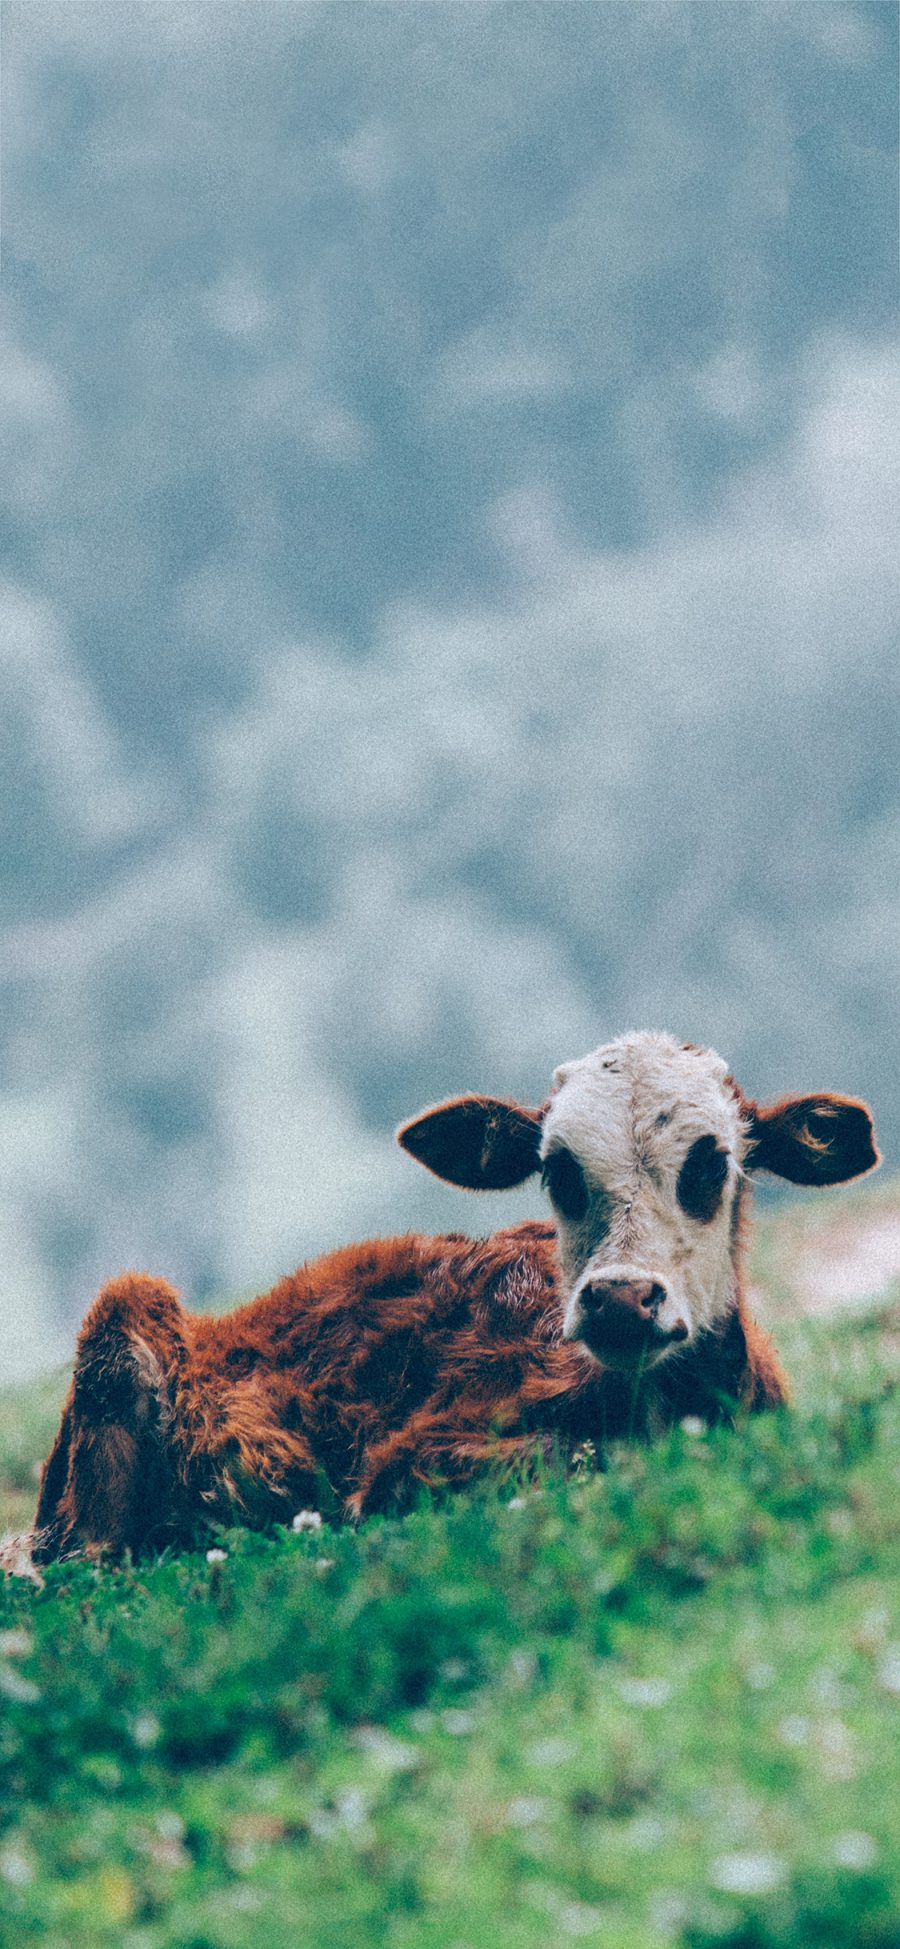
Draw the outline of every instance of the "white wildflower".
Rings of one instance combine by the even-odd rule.
[[[0,1666],[0,1694],[14,1703],[29,1704],[37,1702],[41,1696],[38,1686],[11,1666]]]
[[[645,1708],[657,1708],[668,1702],[672,1689],[670,1683],[663,1678],[624,1678],[619,1681],[618,1688],[624,1703]]]
[[[189,1866],[191,1857],[180,1840],[163,1837],[151,1838],[147,1846],[147,1852],[156,1865],[164,1870],[173,1871]]]
[[[654,1814],[640,1814],[622,1825],[621,1836],[627,1845],[643,1851],[651,1851],[659,1847],[665,1838],[666,1830],[662,1821]]]
[[[292,1523],[293,1532],[316,1531],[322,1527],[322,1517],[320,1511],[308,1509],[303,1509],[294,1516]]]
[[[778,1727],[778,1735],[783,1743],[792,1746],[800,1746],[806,1743],[810,1734],[810,1723],[806,1717],[796,1714],[786,1716],[780,1723]]]
[[[877,1677],[880,1688],[892,1695],[900,1696],[900,1643],[888,1645],[879,1663]]]
[[[775,1855],[763,1853],[736,1853],[721,1856],[713,1862],[710,1872],[711,1885],[724,1892],[733,1894],[758,1895],[772,1892],[782,1884],[786,1877],[786,1864]]]
[[[553,1917],[558,1927],[564,1934],[575,1937],[584,1937],[597,1934],[608,1920],[600,1908],[580,1901],[570,1895],[568,1891],[550,1883],[536,1882],[527,1886],[527,1896],[534,1905],[540,1907]]]
[[[223,1562],[227,1559],[227,1552],[223,1549],[219,1547],[212,1547],[206,1551],[206,1561],[210,1564],[215,1564]]]
[[[464,1709],[450,1708],[441,1713],[441,1723],[445,1731],[455,1736],[463,1736],[471,1732],[475,1725],[475,1717],[473,1713]]]
[[[0,1850],[0,1877],[11,1886],[19,1888],[27,1886],[34,1878],[35,1866],[26,1848],[13,1837],[8,1837]]]
[[[883,1646],[888,1635],[890,1621],[888,1611],[884,1606],[878,1605],[867,1608],[863,1615],[854,1639],[855,1644],[862,1650],[869,1653],[878,1652]]]
[[[572,1900],[564,1903],[557,1912],[557,1918],[560,1929],[567,1935],[574,1937],[584,1937],[596,1934],[600,1929],[604,1920],[603,1913],[598,1907]]]
[[[653,1926],[661,1934],[670,1937],[680,1935],[689,1916],[689,1905],[683,1894],[673,1888],[660,1888],[653,1891],[649,1898],[648,1906]]]
[[[508,1805],[505,1816],[507,1825],[520,1828],[526,1828],[545,1818],[549,1810],[549,1804],[546,1800],[536,1796],[522,1796],[512,1800]]]
[[[159,1739],[161,1729],[159,1719],[149,1711],[138,1715],[132,1723],[132,1738],[135,1745],[142,1749],[152,1748]]]
[[[699,1439],[705,1436],[707,1432],[707,1423],[703,1418],[695,1415],[686,1415],[680,1419],[680,1428],[685,1435],[693,1439]]]
[[[355,1743],[387,1771],[399,1772],[413,1770],[419,1763],[419,1753],[413,1745],[397,1738],[380,1725],[361,1726],[354,1735]]]
[[[831,1779],[848,1780],[856,1776],[856,1768],[852,1735],[843,1721],[837,1717],[832,1716],[822,1720],[816,1731],[816,1741],[823,1773]]]
[[[849,1871],[860,1872],[872,1867],[878,1858],[877,1846],[872,1836],[862,1831],[850,1830],[838,1835],[832,1845],[832,1855],[837,1865]]]
[[[259,1890],[245,1883],[241,1883],[223,1895],[223,1900],[232,1908],[241,1912],[254,1912],[261,1906],[263,1898]]]
[[[809,1690],[816,1703],[825,1708],[837,1708],[845,1701],[846,1688],[841,1682],[835,1672],[828,1666],[820,1666],[813,1674],[809,1683]]]
[[[367,1810],[366,1799],[362,1790],[357,1786],[351,1786],[339,1790],[335,1796],[335,1803],[339,1824],[349,1832],[357,1831],[365,1825]]]
[[[33,1648],[33,1640],[29,1633],[20,1629],[9,1629],[0,1632],[0,1658],[8,1658],[26,1656]]]
[[[766,1661],[757,1661],[749,1667],[746,1673],[746,1682],[753,1690],[765,1690],[772,1686],[777,1674],[774,1667]]]

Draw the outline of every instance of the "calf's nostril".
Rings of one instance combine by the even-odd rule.
[[[631,1310],[639,1315],[651,1315],[654,1309],[657,1288],[652,1281],[630,1280],[610,1281],[609,1297],[615,1303]]]
[[[631,1280],[623,1278],[591,1283],[582,1289],[580,1296],[583,1311],[594,1314],[605,1308],[623,1309],[649,1321],[653,1318],[666,1297],[665,1289],[657,1283],[649,1280]]]

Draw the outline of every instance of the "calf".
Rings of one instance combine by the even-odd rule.
[[[547,1103],[540,1111],[482,1096],[467,1096],[424,1112],[398,1132],[402,1146],[442,1178],[475,1189],[502,1189],[541,1172],[553,1210],[552,1222],[523,1222],[483,1238],[413,1235],[349,1246],[305,1265],[266,1295],[219,1319],[187,1312],[169,1284],[142,1274],[125,1274],[104,1288],[85,1320],[59,1433],[43,1472],[33,1543],[38,1562],[83,1549],[114,1552],[188,1538],[203,1519],[260,1524],[308,1505],[353,1516],[408,1499],[419,1484],[461,1483],[487,1461],[657,1430],[688,1413],[713,1419],[742,1403],[754,1410],[786,1400],[786,1382],[771,1344],[747,1314],[741,1279],[742,1222],[748,1174],[762,1168],[797,1183],[823,1186],[861,1175],[878,1163],[871,1119],[864,1104],[833,1093],[786,1099],[764,1109],[746,1099],[716,1054],[655,1034],[632,1034],[556,1071]]]

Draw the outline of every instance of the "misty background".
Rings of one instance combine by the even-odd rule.
[[[3,4],[0,720],[3,760],[0,948],[2,1373],[14,1376],[66,1353],[94,1288],[125,1264],[163,1272],[195,1299],[262,1289],[308,1253],[373,1230],[488,1228],[540,1203],[539,1193],[478,1201],[440,1187],[393,1146],[393,1125],[425,1103],[472,1086],[540,1102],[554,1065],[629,1027],[662,1027],[720,1048],[752,1095],[834,1086],[871,1098],[890,1167],[898,1156],[900,361],[897,322],[897,8],[886,4],[469,4],[8,0]]]

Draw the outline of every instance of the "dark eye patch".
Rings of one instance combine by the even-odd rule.
[[[564,1217],[575,1223],[586,1215],[589,1199],[587,1184],[581,1167],[572,1153],[563,1146],[551,1151],[545,1159],[542,1168],[542,1180],[555,1206]]]
[[[719,1208],[728,1172],[728,1152],[720,1148],[715,1135],[709,1134],[697,1139],[689,1149],[680,1169],[676,1190],[678,1201],[687,1215],[701,1223],[708,1223],[714,1218]]]

